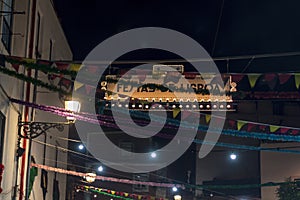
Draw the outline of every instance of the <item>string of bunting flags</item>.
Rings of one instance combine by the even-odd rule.
[[[270,182],[258,184],[245,184],[233,185],[229,184],[215,185],[199,185],[183,184],[185,185],[175,184],[164,183],[146,182],[138,181],[126,179],[120,179],[111,177],[97,176],[96,177],[97,180],[114,182],[135,185],[135,184],[146,185],[154,187],[164,187],[171,188],[175,187],[183,189],[189,189],[187,188],[196,189],[247,189],[254,188],[269,187],[280,186],[289,182]],[[147,195],[142,195],[132,194],[124,192],[118,192],[114,190],[110,190],[91,186],[80,186],[80,190],[81,189],[85,191],[89,191],[96,192],[104,194],[115,195],[123,199],[127,198],[130,199],[139,199],[144,200],[152,197]],[[83,177],[87,175],[84,173],[52,167],[33,163],[32,162],[31,166],[48,171],[70,175]],[[165,200],[167,199],[156,198],[153,200]]]
[[[184,189],[185,188],[184,185],[168,183],[162,183],[152,182],[140,181],[125,179],[120,179],[118,178],[101,176],[97,175],[95,178],[96,180],[113,182],[120,183],[138,185],[144,185],[156,187],[160,187],[171,188],[175,187]],[[86,173],[79,172],[57,168],[39,164],[31,163],[31,166],[34,167],[48,171],[50,171],[64,174],[76,176],[81,177],[85,177],[86,175]]]
[[[249,122],[238,120],[227,120],[225,129],[222,130],[222,134],[233,136],[242,137],[246,137],[259,139],[279,141],[300,141],[300,129],[296,128],[288,127],[283,127],[275,125],[270,125],[253,122]],[[55,114],[61,116],[65,117],[70,116],[74,117],[79,120],[85,121],[90,123],[94,123],[113,128],[117,128],[110,116],[106,115],[98,115],[99,120],[93,120],[90,113],[71,113],[65,109],[53,106],[39,105],[32,103],[27,102],[20,100],[11,98],[10,101],[17,104],[24,105]],[[176,129],[179,123],[179,121],[175,119],[168,119],[168,128]],[[200,131],[207,131],[207,126],[200,122],[199,127],[195,127]],[[205,118],[207,125],[212,116],[206,115],[202,116],[200,120],[204,120]],[[132,113],[141,119],[145,118],[146,113]],[[188,128],[192,128],[190,125],[183,122],[181,125]],[[160,118],[153,117],[153,120],[160,122]],[[229,130],[230,126],[232,129],[237,126],[238,130]],[[214,116],[218,119],[218,116]],[[269,132],[273,130],[275,132]],[[122,109],[119,110],[121,113]]]
[[[63,61],[54,62],[45,60],[38,60],[0,54],[0,69],[2,73],[8,73],[14,77],[28,81],[41,87],[45,87],[51,90],[57,91],[63,87],[68,92],[72,86],[76,90],[84,90],[82,91],[89,94],[93,87],[95,89],[94,83],[86,84],[89,83],[88,74],[92,73],[96,73],[99,67],[108,67],[106,66],[94,64],[86,66],[87,72],[87,79],[80,81],[74,81],[74,79],[81,66],[80,63],[65,62]],[[251,73],[247,74],[240,74],[233,73],[229,74],[222,74],[222,76],[229,75],[231,76],[233,82],[237,83],[237,92],[233,92],[233,100],[256,99],[300,99],[300,73],[277,73],[255,74]],[[25,68],[36,69],[48,74],[49,81],[59,79],[58,83],[60,87],[55,88],[53,85],[41,84],[40,82],[36,82],[32,80],[25,79],[25,77],[21,77],[17,74],[12,74],[12,72],[4,71],[5,63],[9,63],[18,73],[20,65],[24,66]],[[199,74],[191,72],[184,72],[184,76],[188,79],[193,79]],[[114,71],[115,75],[120,75],[124,69],[119,65]],[[143,74],[139,78],[144,79]]]
[[[76,190],[83,191],[88,191],[93,192],[99,194],[105,195],[121,199],[128,200],[168,200],[168,198],[160,198],[153,196],[148,195],[136,194],[126,192],[122,192],[108,189],[95,187],[92,186],[80,185],[76,187]]]

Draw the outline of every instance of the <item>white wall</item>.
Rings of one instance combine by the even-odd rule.
[[[282,182],[286,181],[286,179],[290,177],[294,178],[295,177],[300,178],[300,158],[299,154],[285,153],[265,152],[261,152],[261,183],[274,182]],[[267,187],[261,189],[262,195],[262,200],[274,200],[278,199],[276,196],[276,187]],[[285,143],[283,144],[265,144],[261,146],[266,148],[299,146],[299,143]],[[293,150],[300,150],[300,148],[296,148]]]
[[[48,60],[50,49],[50,38],[53,42],[52,57],[53,60],[72,60],[72,53],[68,43],[50,0],[37,0],[37,9],[35,15],[37,16],[38,11],[41,15],[41,26],[39,50],[42,56],[41,59]],[[15,175],[15,157],[17,137],[17,124],[18,114],[8,103],[7,99],[0,90],[0,110],[6,117],[4,154],[3,161],[5,168],[2,184],[3,191],[0,195],[0,200],[10,200],[12,195],[12,189],[14,185]],[[23,57],[28,57],[29,53],[29,44],[31,21],[32,14],[31,12],[32,0],[15,0],[14,9],[17,11],[25,11],[26,15],[14,15],[13,20],[13,33],[19,33],[23,36],[12,36],[11,55]],[[8,95],[20,99],[24,98],[23,93],[24,83],[13,78],[0,73],[0,83],[8,93]],[[37,103],[47,105],[51,105],[63,107],[57,93],[49,92],[50,91],[37,87]],[[63,118],[46,113],[40,111],[36,111],[34,121],[46,121],[48,122],[67,121]],[[32,148],[32,154],[35,158],[37,163],[43,164],[43,146],[34,142]],[[57,139],[54,137],[50,138],[51,135],[54,136],[68,137],[68,127],[65,127],[65,131],[61,132],[54,130],[49,131],[47,142],[55,145]],[[31,198],[39,200],[42,199],[40,184],[40,178],[41,170],[36,178]],[[65,200],[66,176],[58,174],[57,178],[60,185],[60,198]],[[48,147],[46,151],[46,165],[54,166],[55,152],[54,148]],[[58,157],[58,167],[65,168],[66,166],[62,163],[67,163],[67,154],[60,151]],[[48,188],[47,199],[52,199],[52,191],[53,173],[48,172]],[[38,78],[48,82],[46,74],[39,73]],[[8,54],[3,46],[0,40],[0,54]],[[67,148],[67,141],[58,141],[62,147]],[[30,99],[32,100],[33,92],[33,85],[31,89]],[[43,141],[45,136],[40,136],[38,140]],[[20,164],[18,176],[20,177],[21,159],[19,161]],[[23,72],[24,68],[20,68],[19,72]],[[32,56],[35,58],[35,51]],[[35,44],[32,46],[35,48]],[[16,105],[18,109],[20,107]]]
[[[37,12],[40,13],[41,18],[40,39],[39,51],[41,54],[41,59],[48,60],[50,51],[50,40],[53,40],[52,60],[72,60],[72,53],[69,46],[50,0],[39,0],[37,6]],[[64,148],[68,148],[68,141],[55,138],[58,137],[68,138],[68,126],[65,126],[64,132],[60,132],[55,129],[51,129],[47,134],[47,143],[54,145],[46,147],[46,160],[45,165],[51,166],[55,166],[55,160],[56,150],[52,147],[58,144],[58,145]],[[39,104],[64,107],[62,100],[59,97],[58,93],[49,91],[43,88],[37,88],[37,103]],[[41,111],[37,110],[35,112],[35,121],[58,122],[66,122],[65,118],[61,117]],[[44,149],[43,145],[33,142],[32,154],[35,158],[37,163],[43,164],[43,159]],[[42,190],[40,186],[41,175],[40,170],[36,179],[31,197],[32,200],[40,200],[42,197]],[[57,180],[59,181],[60,195],[60,199],[65,199],[66,193],[66,188],[67,176],[62,174],[57,174]],[[52,195],[54,175],[54,172],[48,172],[48,192],[45,199],[52,199]],[[67,157],[67,152],[58,151],[58,167],[66,169]],[[45,81],[48,81],[46,73],[39,72],[38,78]],[[37,140],[44,142],[44,136],[40,136]]]

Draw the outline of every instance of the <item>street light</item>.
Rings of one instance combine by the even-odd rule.
[[[237,155],[235,153],[231,153],[230,156],[231,161],[232,160],[236,160],[237,159]]]
[[[177,192],[178,191],[177,187],[174,186],[172,189],[173,192]]]
[[[84,148],[84,146],[85,145],[82,144],[78,145],[78,149],[81,150],[85,149]]]
[[[84,177],[85,180],[89,183],[93,183],[95,180],[97,175],[94,173],[87,173]]]
[[[98,169],[99,172],[102,172],[103,171],[103,167],[101,166],[99,166]]]
[[[65,125],[68,125],[75,122],[75,117],[71,116],[66,117],[68,121],[69,122],[35,122],[21,121],[21,117],[19,115],[18,122],[18,134],[19,138],[29,139],[28,153],[27,160],[27,170],[26,183],[25,196],[25,200],[29,200],[29,194],[30,176],[31,154],[32,140],[47,132],[50,129],[55,128],[60,131],[63,131]],[[72,113],[81,111],[80,110],[80,103],[77,101],[65,101],[65,110],[72,112]],[[26,134],[22,135],[21,133],[22,127]],[[15,192],[17,192],[16,189],[17,187],[17,183],[15,187]],[[20,148],[19,145],[18,148]]]

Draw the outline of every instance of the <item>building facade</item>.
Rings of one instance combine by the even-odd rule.
[[[1,20],[1,30],[0,54],[32,59],[37,60],[72,60],[72,53],[51,0],[29,0],[21,1],[5,0],[1,2],[1,9],[3,14]],[[0,74],[1,94],[1,142],[0,147],[1,158],[0,162],[5,166],[1,186],[3,190],[0,195],[0,199],[24,199],[26,191],[27,156],[29,143],[25,140],[20,140],[20,148],[26,149],[22,156],[17,158],[16,154],[18,147],[18,116],[23,121],[38,121],[51,122],[66,121],[65,119],[36,110],[10,103],[8,97],[41,104],[63,107],[63,103],[59,94],[37,87],[7,75]],[[60,167],[64,167],[67,161],[67,153],[56,152],[55,146],[65,148],[67,148],[67,141],[58,141],[57,136],[68,138],[68,128],[66,127],[63,132],[52,130],[46,135],[42,135],[32,142],[31,154],[36,163]],[[48,173],[47,180],[47,188],[46,199],[52,199],[53,194],[53,183],[55,178],[59,183],[60,199],[65,199],[66,183],[66,176],[60,174]],[[43,193],[40,185],[41,179],[41,172],[39,169],[30,195],[30,199],[41,199]],[[28,70],[20,66],[17,72],[48,82],[48,75],[42,72],[33,70]],[[13,69],[10,65],[6,64],[8,69]],[[46,147],[44,143],[50,144]]]

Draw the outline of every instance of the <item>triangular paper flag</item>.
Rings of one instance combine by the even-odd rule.
[[[70,64],[69,69],[71,71],[77,71],[75,72],[79,71],[79,70],[81,66],[81,64]]]
[[[280,133],[283,134],[287,133],[289,130],[289,128],[280,128]]]
[[[111,193],[113,196],[116,192],[115,191],[111,191]]]
[[[255,86],[256,82],[260,75],[261,74],[249,74],[248,77],[251,88],[253,88]]]
[[[281,127],[278,126],[270,125],[270,132],[274,133],[276,131]]]
[[[84,85],[84,84],[77,81],[74,82],[74,87],[75,91],[76,91]]]
[[[298,90],[299,89],[300,81],[300,73],[298,73],[294,75],[295,79],[295,83]]]
[[[251,123],[248,123],[247,126],[247,131],[250,132],[253,128],[254,126],[255,128],[255,124]]]
[[[235,74],[230,77],[232,77],[232,81],[236,83],[239,83],[244,77],[244,75],[239,74]]]
[[[294,130],[291,131],[291,134],[294,135],[298,135],[299,134],[299,130],[294,129]]]
[[[20,65],[18,64],[11,64],[14,69],[18,72],[19,70]]]
[[[209,123],[211,119],[211,115],[207,115],[209,114],[205,115],[206,124],[207,123]]]
[[[278,76],[279,80],[279,83],[282,84],[286,83],[290,78],[291,76],[291,74],[279,74]]]
[[[247,122],[241,121],[237,121],[237,129],[240,130],[241,130],[241,129],[246,123]]]
[[[127,197],[128,197],[129,194],[128,193],[124,193],[124,196]]]
[[[274,89],[277,83],[277,78],[276,80],[277,75],[275,74],[265,74],[265,75],[264,77],[267,83],[267,84],[271,90],[275,90]]]
[[[176,118],[178,114],[179,114],[181,110],[178,108],[174,108],[173,111],[173,118]]]
[[[182,111],[181,120],[183,120],[187,118],[193,113],[189,111],[184,111],[183,113]]]
[[[93,88],[91,85],[85,85],[86,93],[86,94],[90,94]]]
[[[229,124],[230,129],[231,128],[235,127],[236,121],[234,120],[229,120],[228,122]]]

